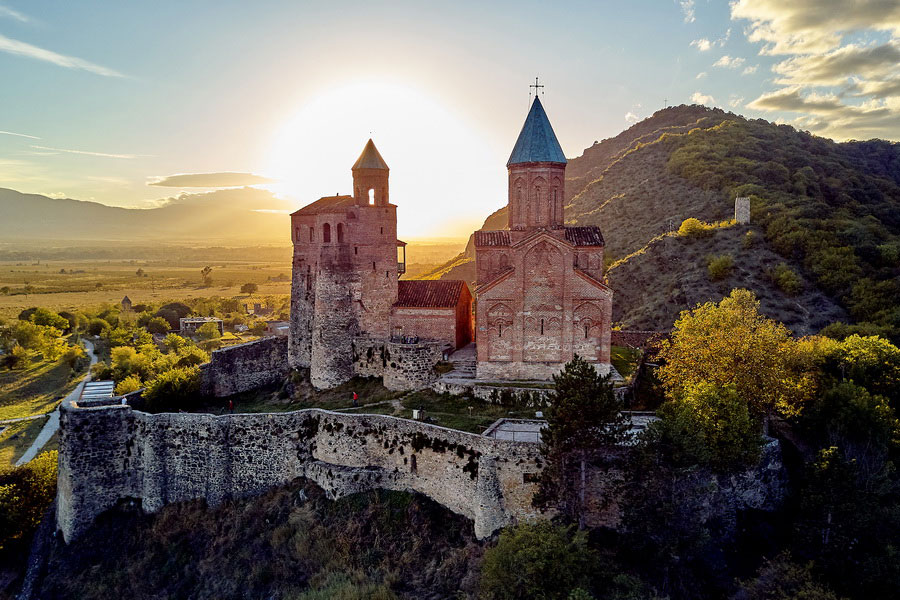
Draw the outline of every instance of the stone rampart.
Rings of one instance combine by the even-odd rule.
[[[435,340],[423,340],[417,343],[401,343],[362,337],[353,339],[353,375],[365,377],[382,377],[386,388],[396,391],[407,391],[420,389],[430,386],[438,377],[434,367],[443,357],[444,342]]]
[[[280,381],[288,371],[288,338],[283,336],[272,336],[242,344],[223,348],[212,352],[210,362],[202,365],[201,393],[208,396],[223,397],[249,390]]]
[[[317,482],[333,498],[374,488],[419,492],[473,521],[479,539],[515,521],[539,516],[531,503],[542,462],[537,444],[500,440],[388,416],[344,414],[315,409],[286,413],[221,415],[175,413],[147,414],[126,405],[86,408],[66,403],[61,409],[61,427],[57,524],[67,542],[84,532],[98,515],[126,499],[136,500],[151,513],[168,503],[203,498],[212,506],[230,498],[252,495],[302,476]]]

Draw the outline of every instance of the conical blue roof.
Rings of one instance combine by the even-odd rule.
[[[546,162],[567,163],[566,159],[542,105],[538,97],[536,96],[507,164],[507,168],[514,164],[533,162]]]

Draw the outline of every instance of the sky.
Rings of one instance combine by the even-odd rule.
[[[135,208],[155,208],[173,197],[237,185],[265,185],[291,206],[300,207],[322,196],[351,192],[350,168],[371,135],[391,169],[391,201],[398,206],[398,233],[408,238],[466,235],[506,201],[505,164],[527,112],[533,79],[540,76],[543,103],[567,157],[576,157],[595,141],[610,137],[667,105],[699,103],[791,125],[837,140],[900,137],[900,3],[896,0],[700,0],[512,2],[241,1],[131,2],[0,0],[0,187]]]

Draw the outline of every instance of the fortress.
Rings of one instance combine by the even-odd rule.
[[[399,281],[405,269],[405,244],[396,238],[397,207],[389,201],[389,168],[370,138],[352,169],[353,194],[323,197],[291,214],[293,253],[289,363],[292,368],[309,369],[311,382],[319,389],[333,387],[357,375],[382,376],[390,389],[413,389],[429,383],[436,362],[476,338],[477,377],[486,380],[547,380],[577,353],[604,374],[610,370],[611,289],[603,282],[603,237],[598,227],[567,227],[564,223],[564,187],[567,162],[539,98],[535,98],[507,164],[510,229],[475,232],[478,314],[472,315],[472,296],[465,281]],[[380,371],[371,360],[359,362],[360,354],[397,357],[415,353],[401,377],[394,377],[398,361],[383,359]],[[419,346],[415,352],[402,346],[412,340]]]

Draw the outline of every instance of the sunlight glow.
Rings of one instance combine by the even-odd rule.
[[[379,81],[359,81],[323,92],[287,119],[274,135],[264,174],[280,182],[266,187],[300,207],[326,195],[351,193],[351,168],[370,136],[390,168],[390,201],[398,206],[398,231],[400,236],[445,236],[468,235],[492,212],[506,203],[506,174],[503,162],[466,120],[420,90],[402,84]]]

